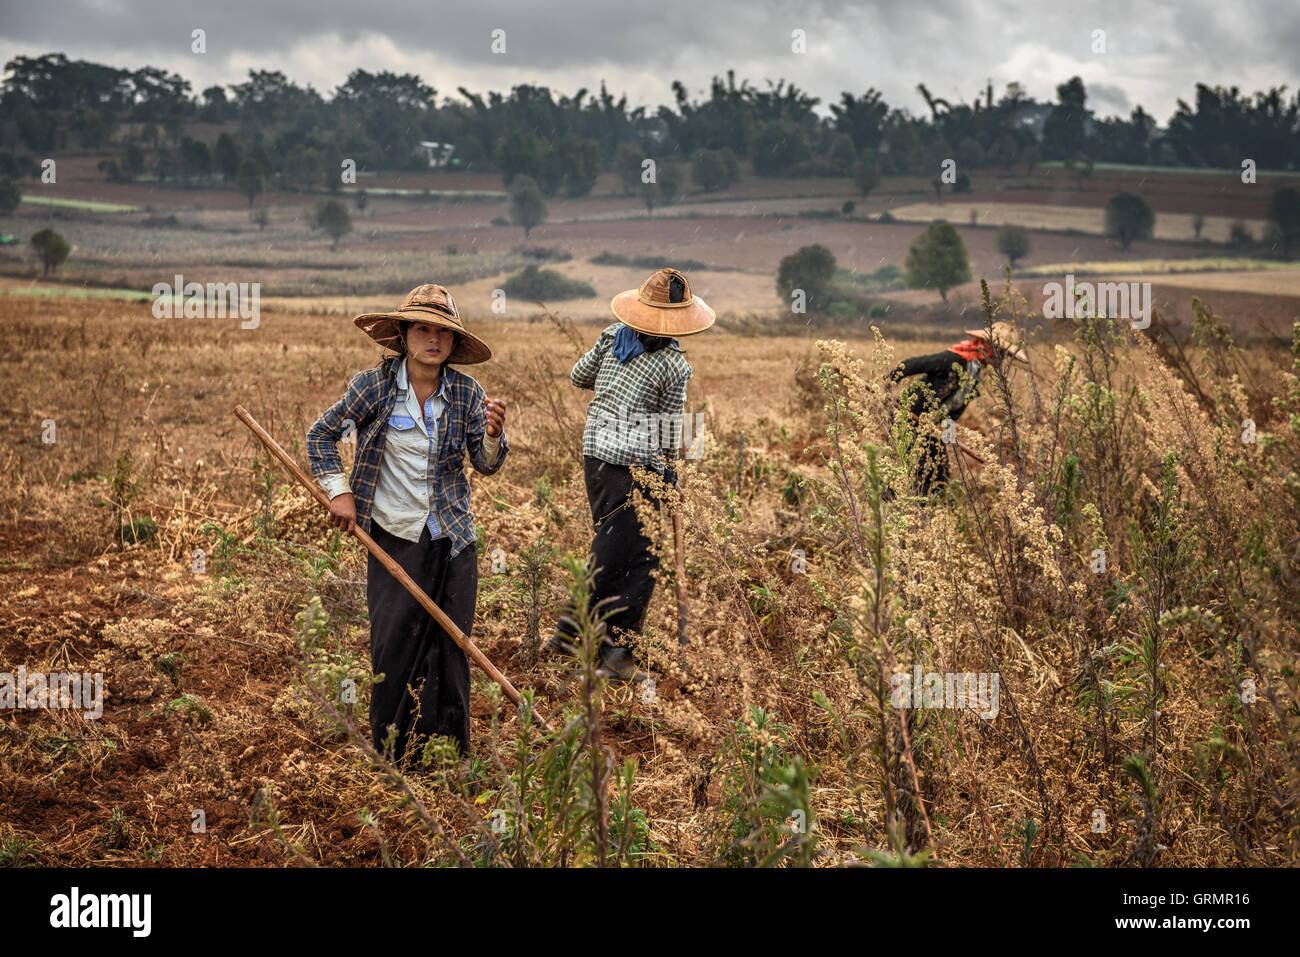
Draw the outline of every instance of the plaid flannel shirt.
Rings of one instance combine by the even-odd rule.
[[[594,389],[595,395],[588,407],[583,439],[583,454],[617,465],[649,467],[662,472],[666,464],[661,450],[679,448],[687,384],[693,372],[680,347],[671,343],[654,352],[645,352],[623,364],[612,352],[613,339],[623,323],[615,322],[604,329],[595,345],[576,362],[571,372],[571,382],[580,388]]]
[[[352,380],[346,394],[314,423],[307,434],[308,455],[313,476],[319,481],[345,470],[336,446],[346,433],[355,430],[357,447],[349,482],[356,505],[357,524],[369,532],[374,494],[382,462],[389,416],[393,411],[398,391],[397,368],[401,357],[386,357],[382,365],[358,373]],[[504,430],[500,437],[500,449],[495,463],[488,463],[483,447],[486,430],[485,392],[475,379],[445,365],[442,372],[450,398],[439,429],[439,447],[436,465],[438,475],[430,508],[436,513],[438,525],[451,540],[453,557],[476,539],[468,478],[463,465],[466,452],[474,469],[483,474],[495,474],[505,462],[509,448]]]

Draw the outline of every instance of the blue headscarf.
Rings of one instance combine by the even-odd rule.
[[[622,325],[614,337],[612,349],[615,356],[621,363],[625,363],[642,354],[645,350],[636,330],[626,325]],[[675,338],[668,341],[680,348]]]

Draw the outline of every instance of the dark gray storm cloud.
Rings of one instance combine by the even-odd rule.
[[[671,103],[671,81],[679,78],[694,95],[729,68],[758,87],[783,79],[822,99],[821,112],[844,91],[882,90],[889,104],[924,112],[917,83],[950,100],[971,102],[992,81],[997,96],[1014,80],[1036,98],[1053,99],[1057,85],[1078,74],[1089,89],[1089,105],[1102,115],[1125,114],[1139,103],[1163,123],[1179,99],[1192,100],[1196,81],[1253,91],[1284,84],[1294,91],[1300,75],[1300,5],[1293,0],[1173,0],[1076,3],[1041,0],[812,0],[665,0],[634,3],[581,0],[437,2],[414,0],[222,0],[218,3],[187,0],[0,0],[0,57],[57,52],[123,67],[158,66],[183,74],[196,89],[243,80],[249,69],[276,69],[327,94],[355,68],[418,73],[443,96],[456,96],[456,88],[505,91],[520,82],[542,83],[563,94],[606,85],[635,105]],[[206,54],[190,52],[194,29],[206,31]],[[506,53],[491,52],[493,30],[504,30]],[[791,52],[795,30],[804,31],[807,53]]]

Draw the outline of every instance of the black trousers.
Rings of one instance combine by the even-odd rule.
[[[921,424],[914,419],[915,439],[917,458],[912,478],[917,495],[927,496],[934,492],[943,490],[950,480],[949,448],[942,439],[925,430]],[[967,405],[963,404],[947,413],[946,417],[956,422]],[[920,417],[925,410],[924,405],[914,401],[912,409],[913,416]]]
[[[635,482],[628,467],[612,464],[591,456],[584,456],[584,477],[595,530],[592,545],[592,565],[595,570],[589,608],[606,598],[616,599],[599,610],[614,612],[606,620],[607,633],[614,643],[620,643],[620,635],[639,631],[655,587],[652,575],[660,563],[652,550],[652,540],[644,534],[632,502],[633,489],[637,488],[658,508],[660,503],[645,487]],[[576,630],[563,617],[556,628],[560,633],[576,639]]]
[[[949,481],[949,464],[948,449],[939,438],[927,434],[917,438],[919,445],[915,476],[918,495],[927,496],[932,492],[942,490]]]
[[[370,718],[373,742],[380,751],[391,724],[398,730],[393,757],[400,762],[412,735],[445,735],[457,739],[462,756],[469,756],[470,677],[468,656],[372,554],[368,560],[367,597],[371,628],[370,643],[373,672],[386,677],[372,688]],[[372,521],[371,536],[392,557],[468,637],[471,631],[476,606],[478,578],[477,546],[468,544],[455,558],[450,558],[451,542],[446,536],[433,541],[426,526],[418,543],[397,538]]]

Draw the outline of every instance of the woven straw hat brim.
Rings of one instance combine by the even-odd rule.
[[[964,334],[976,338],[988,340],[991,338],[994,344],[1011,354],[1013,359],[1028,364],[1028,357],[1023,348],[1015,348],[1015,343],[996,335],[990,337],[987,330],[981,328],[964,330]]]
[[[716,317],[714,310],[699,296],[694,296],[690,303],[664,306],[653,306],[640,301],[639,288],[623,291],[611,299],[611,309],[616,318],[636,331],[656,336],[677,337],[692,335],[705,331],[714,324]]]
[[[353,319],[354,324],[380,345],[400,353],[403,351],[398,326],[399,321],[424,322],[450,329],[461,336],[460,342],[445,362],[453,364],[474,364],[484,362],[491,358],[491,349],[483,341],[466,330],[461,323],[442,312],[428,307],[411,307],[397,312],[364,314]]]

